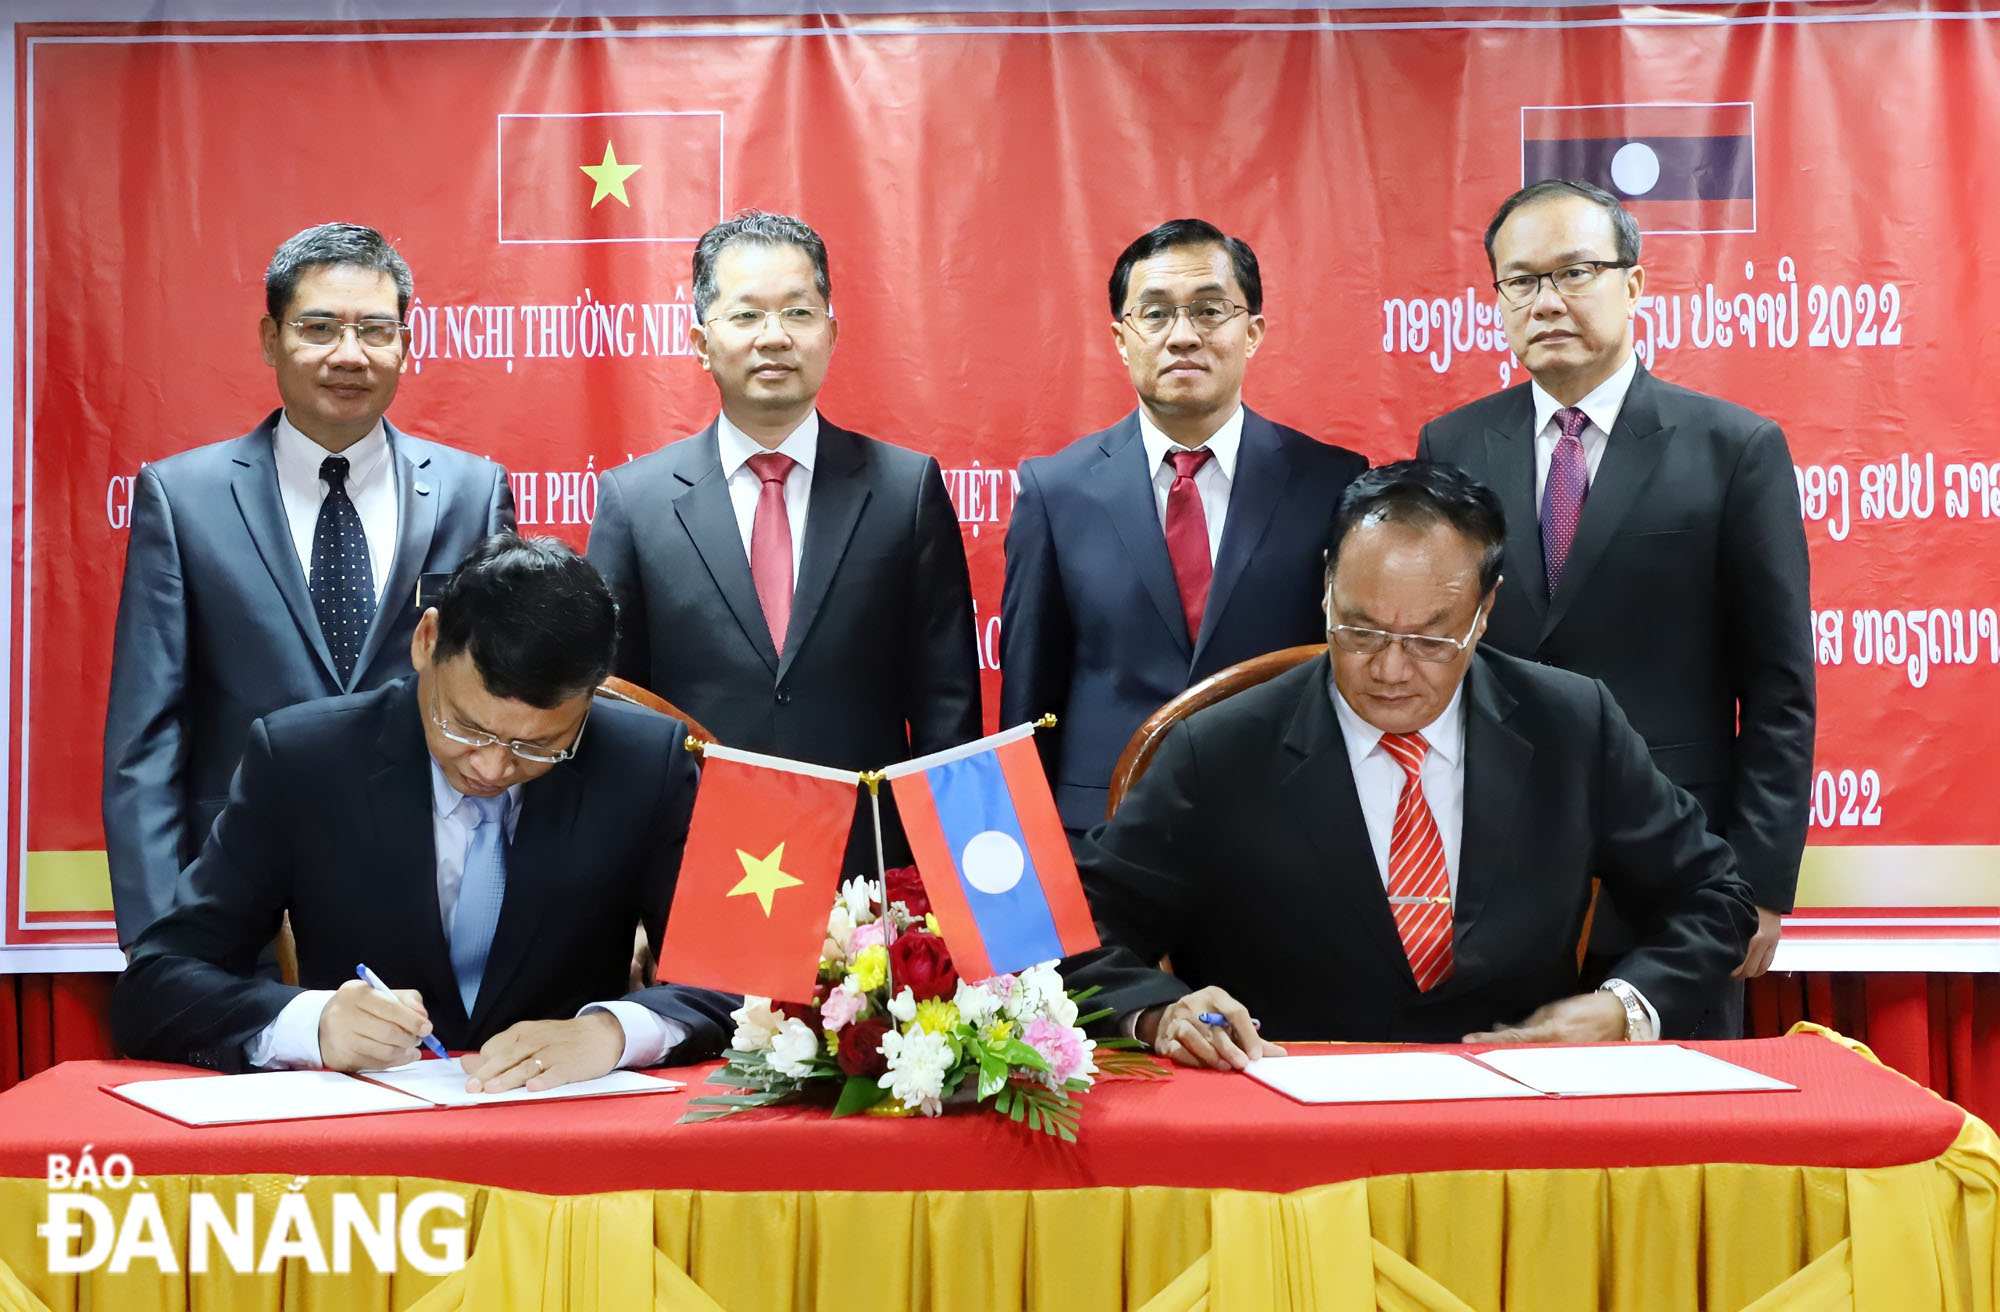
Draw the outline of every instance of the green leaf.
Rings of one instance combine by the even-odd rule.
[[[1009,1073],[1005,1060],[997,1054],[988,1052],[982,1055],[979,1065],[979,1080],[977,1088],[977,1099],[982,1100],[992,1097],[1007,1085]]]
[[[832,1113],[833,1117],[842,1117],[862,1111],[879,1103],[889,1095],[889,1091],[881,1086],[873,1076],[853,1076],[848,1078],[843,1086],[839,1099]]]
[[[1080,1003],[1094,996],[1102,990],[1102,985],[1093,985],[1082,989],[1070,991],[1069,996],[1072,1001]]]
[[[1044,1071],[1048,1069],[1047,1062],[1035,1049],[1019,1038],[1010,1038],[1000,1050],[1002,1055],[1010,1065],[1025,1067],[1035,1070]]]
[[[762,1092],[739,1095],[710,1095],[692,1099],[690,1103],[743,1108],[750,1108],[774,1105],[788,1095],[774,1092]]]
[[[1106,1007],[1089,1013],[1079,1015],[1075,1023],[1076,1028],[1083,1028],[1100,1020],[1110,1017],[1113,1013],[1113,1008]]]

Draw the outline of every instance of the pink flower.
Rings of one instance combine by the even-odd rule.
[[[860,926],[853,930],[850,940],[850,951],[853,956],[872,946],[886,946],[886,927],[880,920]]]
[[[1049,1064],[1047,1081],[1052,1088],[1059,1088],[1070,1078],[1094,1073],[1094,1063],[1089,1055],[1094,1044],[1084,1038],[1081,1031],[1073,1027],[1063,1025],[1047,1017],[1040,1017],[1030,1022],[1022,1036],[1023,1040]]]
[[[863,1006],[863,999],[859,993],[842,986],[832,991],[823,1004],[821,1010],[822,1027],[829,1032],[838,1031],[853,1022]]]
[[[983,982],[986,987],[1004,1001],[1011,995],[1016,981],[1016,976],[1010,973],[993,977]]]

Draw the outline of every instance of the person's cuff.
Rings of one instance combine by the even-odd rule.
[[[1605,981],[1607,985],[1615,982],[1631,989],[1638,1000],[1646,1016],[1645,1032],[1634,1033],[1631,1037],[1633,1041],[1651,1041],[1659,1038],[1660,1028],[1658,1013],[1642,991],[1625,980],[1613,978]]]
[[[685,1042],[688,1035],[684,1027],[637,1003],[625,1000],[588,1004],[578,1013],[579,1017],[595,1011],[607,1012],[618,1022],[624,1035],[624,1048],[618,1064],[619,1068],[634,1069],[659,1065],[672,1049]]]
[[[296,995],[270,1024],[245,1044],[246,1064],[253,1069],[266,1070],[315,1068],[324,1066],[318,1036],[322,1015],[333,994],[332,990],[307,990]]]

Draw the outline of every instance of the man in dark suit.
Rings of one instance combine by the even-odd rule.
[[[419,579],[450,571],[482,536],[515,523],[506,471],[489,461],[409,436],[383,418],[408,361],[409,268],[373,228],[327,223],[301,232],[278,247],[265,276],[266,310],[259,332],[284,405],[247,434],[143,465],[138,474],[116,630],[104,745],[103,818],[120,943],[128,946],[172,905],[175,879],[199,850],[225,797],[252,721],[285,705],[384,685],[406,673]]]
[[[1111,773],[1124,747],[1149,714],[1196,681],[1243,659],[1319,639],[1318,597],[1332,511],[1348,481],[1367,466],[1364,457],[1268,421],[1241,404],[1243,376],[1265,333],[1260,270],[1249,244],[1195,218],[1162,224],[1132,242],[1117,259],[1110,280],[1112,331],[1140,404],[1118,424],[1020,466],[1019,493],[1007,533],[1003,600],[1001,722],[1010,725],[1056,711],[1058,724],[1036,735],[1072,842],[1104,819]]]
[[[1633,355],[1631,324],[1644,283],[1638,226],[1613,196],[1588,185],[1549,180],[1519,191],[1499,208],[1485,236],[1509,341],[1532,380],[1434,419],[1421,431],[1417,457],[1454,463],[1498,492],[1509,519],[1511,568],[1488,638],[1500,650],[1602,679],[1648,744],[1660,769],[1699,800],[1710,828],[1729,843],[1759,906],[1759,928],[1733,978],[1760,975],[1769,965],[1794,894],[1807,831],[1815,714],[1807,553],[1791,455],[1778,425],[1734,404],[1656,379]],[[1742,987],[1725,984],[1700,1032],[1705,1037],[1734,1037],[1741,1033]],[[1593,952],[1615,956],[1637,932],[1614,906],[1598,923]]]
[[[721,414],[703,431],[602,475],[588,552],[619,600],[622,630],[616,672],[664,697],[709,728],[728,746],[843,768],[872,769],[971,740],[981,732],[980,697],[969,578],[960,531],[936,459],[838,428],[820,417],[815,404],[837,337],[825,248],[817,233],[798,219],[752,211],[718,224],[701,239],[694,256],[695,352],[720,393]],[[848,869],[874,873],[872,829],[863,818],[850,841]],[[889,854],[898,855],[900,832],[890,825]]]
[[[635,921],[658,941],[672,895],[696,783],[680,722],[624,705],[592,705],[592,690],[610,669],[617,618],[610,592],[582,557],[552,538],[527,542],[503,532],[480,544],[417,623],[410,651],[416,674],[378,690],[285,709],[255,723],[227,806],[184,880],[174,909],[141,937],[112,997],[114,1035],[130,1055],[223,1068],[313,1066],[352,1070],[397,1064],[429,1033],[451,1049],[481,1049],[467,1073],[488,1088],[544,1088],[664,1058],[700,1059],[720,1050],[734,998],[660,985],[621,1001]],[[303,989],[254,976],[252,965],[290,911]],[[390,998],[355,977],[362,962],[404,990]]]
[[[1728,846],[1706,831],[1696,803],[1660,773],[1602,683],[1478,649],[1498,587],[1506,524],[1495,495],[1450,467],[1407,461],[1365,473],[1349,485],[1339,509],[1326,586],[1328,654],[1195,715],[1174,728],[1113,819],[1086,841],[1079,864],[1105,948],[1078,957],[1065,972],[1073,986],[1104,985],[1100,999],[1157,1050],[1189,1064],[1239,1068],[1286,1038],[1436,1042],[1589,1041],[1683,1035],[1742,953],[1755,913]],[[1650,926],[1598,992],[1580,992],[1576,953],[1595,875]],[[1174,975],[1153,966],[1168,954]]]

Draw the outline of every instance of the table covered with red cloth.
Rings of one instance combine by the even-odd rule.
[[[1360,1177],[1443,1171],[1668,1165],[1723,1162],[1864,1168],[1927,1161],[1946,1151],[1965,1123],[1962,1110],[1817,1035],[1688,1045],[1799,1086],[1800,1092],[1476,1101],[1444,1104],[1305,1106],[1237,1074],[1176,1070],[1168,1080],[1107,1080],[1085,1098],[1080,1143],[1068,1146],[980,1109],[929,1120],[857,1116],[831,1121],[822,1108],[772,1108],[694,1125],[678,1121],[713,1065],[662,1072],[688,1083],[685,1093],[389,1114],[330,1120],[187,1128],[100,1091],[100,1086],[198,1072],[144,1063],[68,1062],[0,1095],[0,1177],[40,1177],[50,1153],[122,1152],[140,1175],[296,1174],[422,1177],[550,1194],[681,1188],[709,1190],[1030,1190],[1153,1185],[1283,1192]]]

